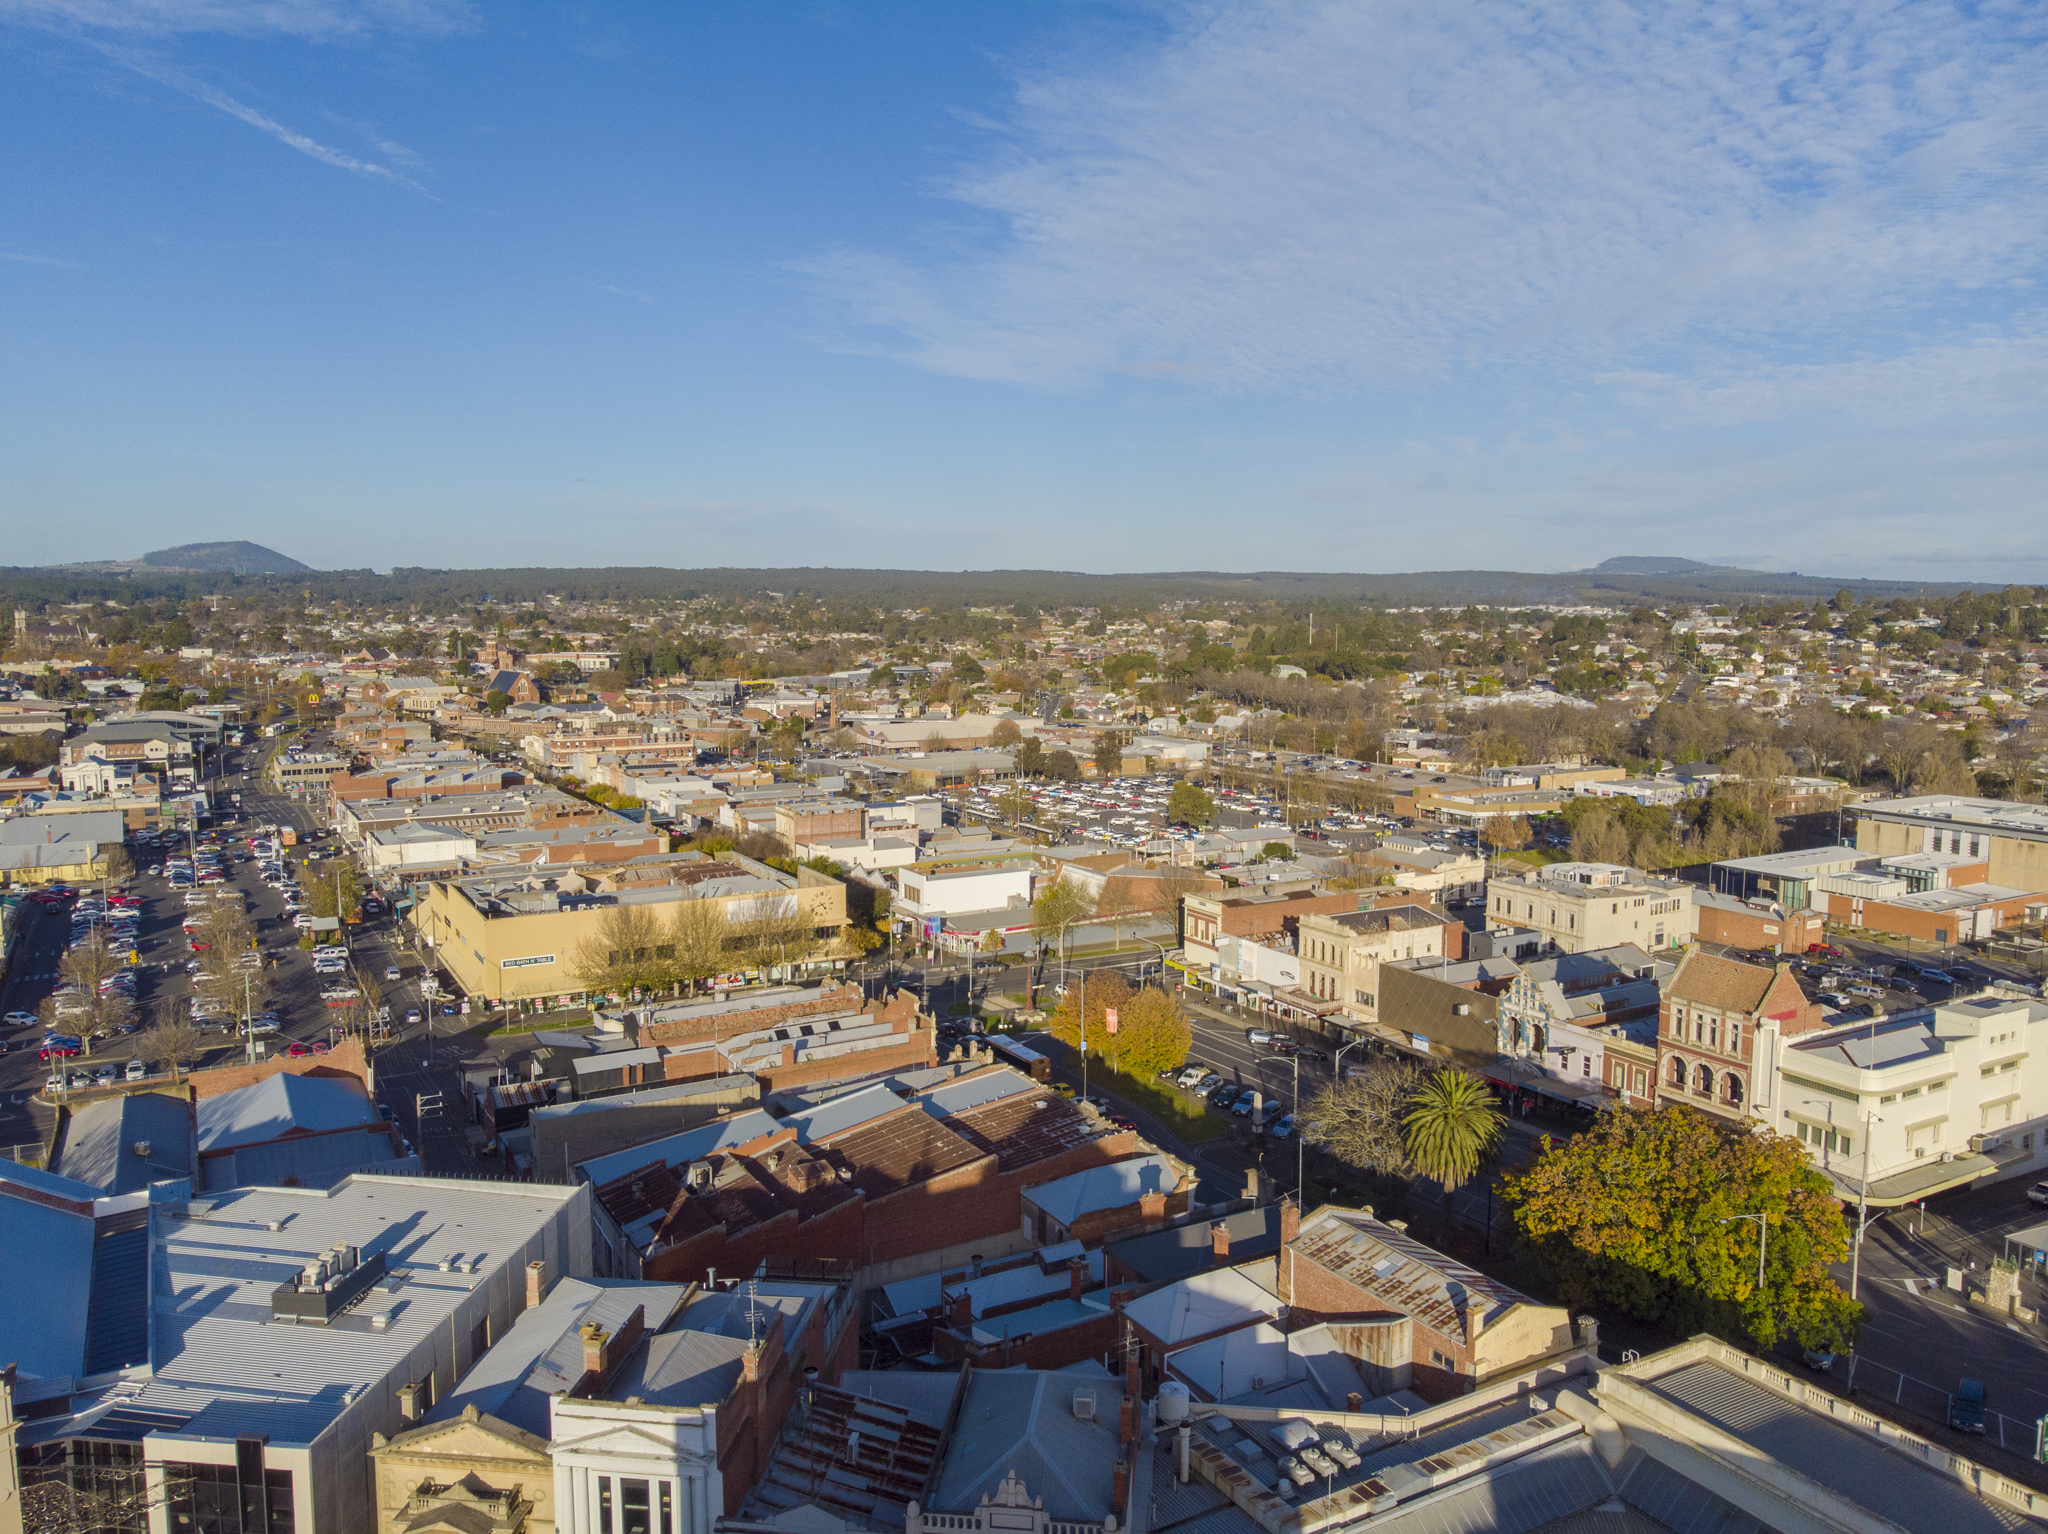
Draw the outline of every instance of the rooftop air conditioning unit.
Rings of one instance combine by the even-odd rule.
[[[1076,1391],[1072,1399],[1072,1408],[1075,1419],[1080,1421],[1091,1422],[1095,1420],[1096,1398],[1092,1392]]]

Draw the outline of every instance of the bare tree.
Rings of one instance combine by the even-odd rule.
[[[1411,1097],[1430,1072],[1418,1061],[1396,1057],[1370,1062],[1360,1073],[1323,1087],[1300,1113],[1301,1131],[1310,1143],[1320,1146],[1351,1166],[1401,1177],[1414,1176],[1416,1169],[1408,1155],[1401,1125]]]
[[[163,1019],[136,1039],[137,1059],[164,1061],[173,1080],[177,1080],[180,1066],[200,1058],[211,1045],[203,1030],[187,1022],[178,1021],[168,1007]]]

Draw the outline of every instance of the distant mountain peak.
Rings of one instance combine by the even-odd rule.
[[[259,574],[313,573],[313,568],[261,545],[239,540],[188,544],[145,554],[140,563],[151,568],[209,573]]]
[[[1676,575],[1700,573],[1728,567],[1678,557],[1660,556],[1618,556],[1610,558],[1591,568],[1590,573],[1649,575]]]

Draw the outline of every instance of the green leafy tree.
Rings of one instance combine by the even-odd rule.
[[[1055,781],[1068,782],[1078,781],[1082,775],[1079,763],[1073,753],[1064,749],[1055,749],[1044,754],[1043,770],[1046,777]]]
[[[1169,820],[1193,826],[1207,826],[1215,817],[1215,804],[1210,795],[1198,786],[1188,782],[1175,783],[1168,797],[1167,812]]]
[[[1014,753],[1015,770],[1019,777],[1040,777],[1046,775],[1046,754],[1042,745],[1036,737],[1028,737],[1019,742]]]
[[[511,699],[505,691],[495,688],[486,692],[483,700],[485,711],[494,716],[503,716],[510,704]]]
[[[1472,1179],[1500,1142],[1505,1120],[1487,1084],[1460,1069],[1446,1068],[1433,1072],[1414,1089],[1402,1118],[1403,1147],[1420,1174],[1438,1182],[1443,1189],[1445,1233],[1449,1236],[1454,1191]]]
[[[1185,1061],[1191,1042],[1191,1026],[1176,1000],[1164,991],[1150,986],[1134,989],[1115,971],[1098,971],[1085,976],[1085,982],[1071,985],[1049,1024],[1055,1037],[1075,1049],[1083,1048],[1083,1011],[1085,1007],[1085,1046],[1087,1053],[1121,1074],[1148,1082],[1160,1071]],[[1117,1013],[1115,1031],[1111,1033],[1108,1013]]]
[[[1848,1255],[1849,1232],[1835,1193],[1795,1139],[1676,1105],[1655,1112],[1609,1113],[1568,1142],[1548,1144],[1535,1161],[1502,1185],[1523,1244],[1570,1304],[1605,1304],[1682,1332],[1705,1329],[1770,1345],[1787,1333],[1809,1348],[1840,1348],[1853,1339],[1862,1312],[1832,1280],[1829,1269]],[[1759,1232],[1756,1220],[1735,1217],[1761,1214],[1767,1222],[1762,1286],[1758,1284]]]
[[[893,666],[885,662],[872,670],[868,679],[869,686],[879,688],[893,686],[898,678]]]

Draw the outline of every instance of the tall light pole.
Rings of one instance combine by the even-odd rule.
[[[1857,1297],[1860,1283],[1860,1254],[1867,1229],[1869,1210],[1868,1202],[1869,1166],[1873,1122],[1884,1122],[1883,1116],[1871,1109],[1864,1109],[1860,1115],[1862,1122],[1862,1144],[1857,1223],[1852,1245],[1852,1278],[1850,1296],[1853,1302]],[[1831,1133],[1833,1102],[1802,1098],[1800,1102],[1817,1104],[1825,1108]]]

